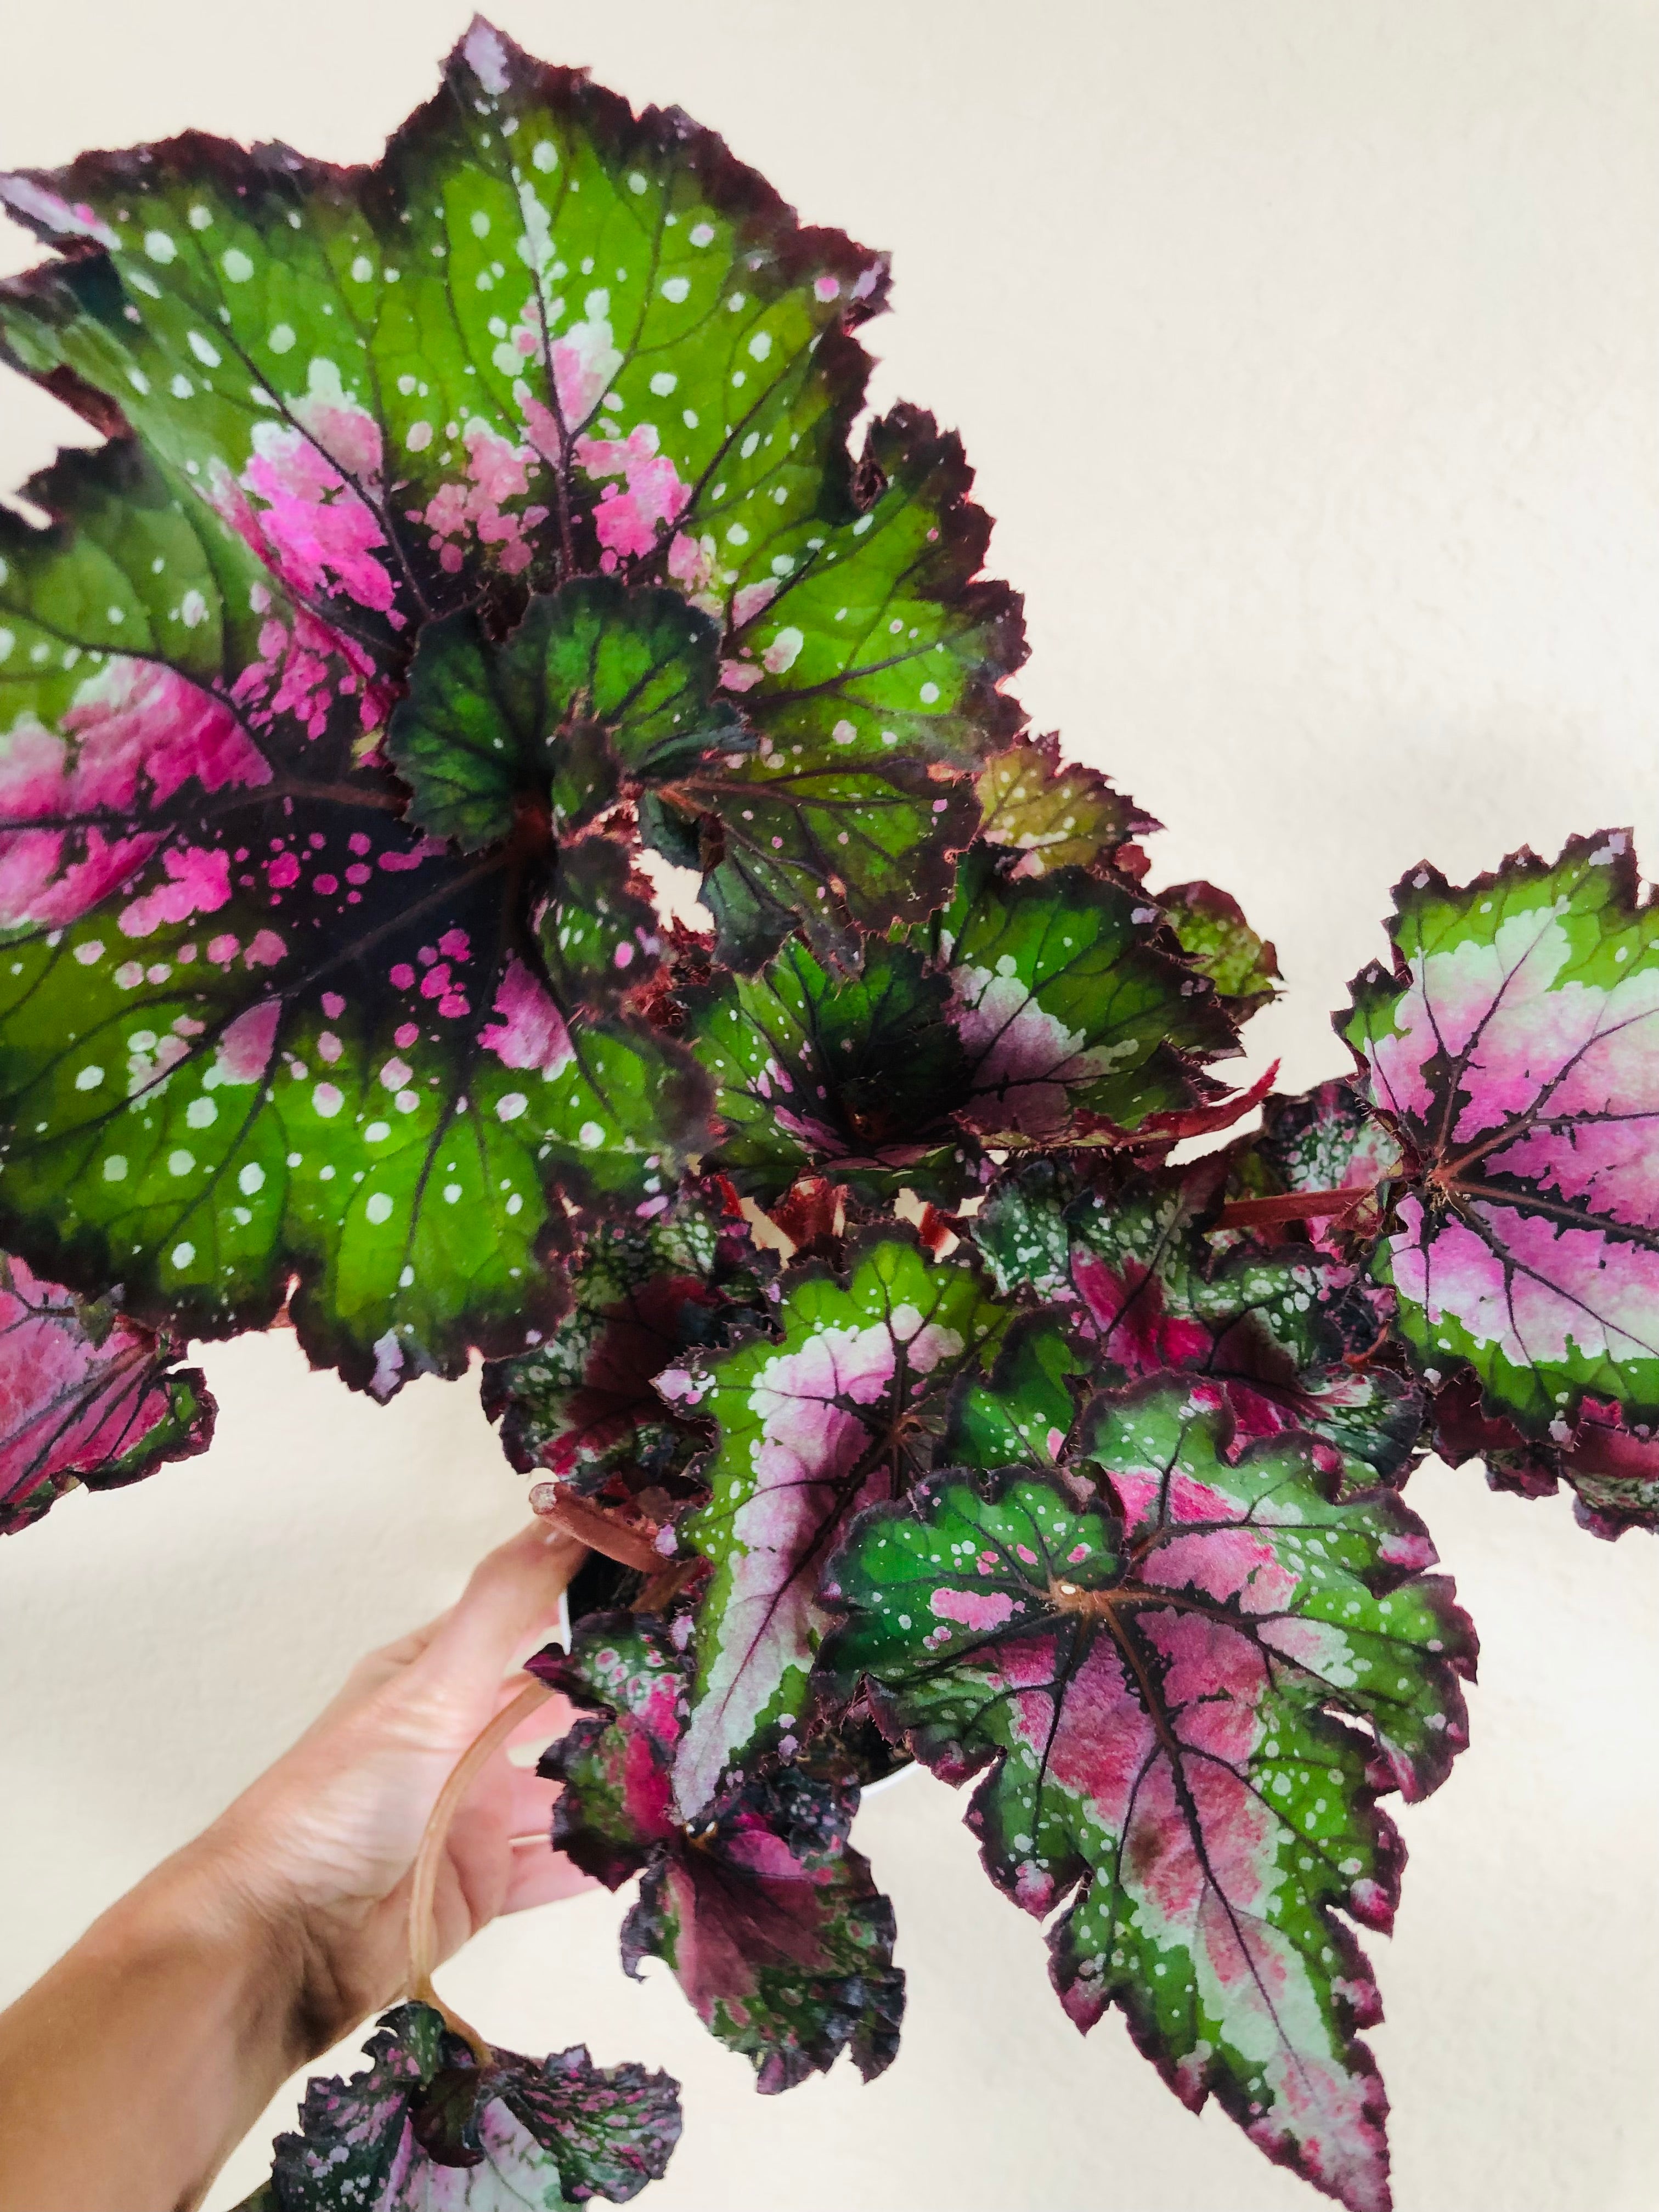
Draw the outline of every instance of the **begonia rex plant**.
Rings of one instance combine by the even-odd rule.
[[[482,1358],[484,1403],[536,1505],[584,1547],[569,1626],[471,1759],[554,1689],[580,1709],[542,1769],[561,1783],[550,1840],[612,1888],[637,1881],[623,1962],[659,1960],[769,2094],[848,2056],[867,2078],[896,2058],[904,1998],[891,1909],[849,1835],[861,1788],[908,1762],[962,1786],[991,1883],[1044,1923],[1059,2001],[1085,2032],[1111,2007],[1185,2104],[1215,2097],[1261,2148],[1357,2212],[1388,2205],[1387,2099],[1361,2033],[1381,2009],[1358,1930],[1390,1926],[1404,1853],[1383,1798],[1437,1789],[1463,1746],[1476,1639],[1401,1487],[1430,1449],[1531,1495],[1565,1481],[1599,1535],[1659,1520],[1659,1205],[1649,1167],[1659,1101],[1659,915],[1617,830],[1458,885],[1417,868],[1337,1025],[1352,1066],[1301,1097],[1228,1090],[1216,1073],[1278,980],[1273,951],[1213,884],[1147,889],[1150,816],[1024,723],[1006,684],[1024,656],[1018,599],[980,575],[989,536],[957,441],[908,405],[867,419],[859,326],[884,305],[884,258],[797,217],[711,133],[532,60],[479,21],[373,168],[196,136],[0,180],[0,197],[54,257],[0,289],[0,349],[102,435],[35,477],[0,530],[0,1515],[18,1531],[72,1486],[122,1484],[209,1443],[213,1402],[179,1347],[288,1321],[311,1360],[380,1397]],[[680,2119],[665,2076],[496,2050],[434,1996],[418,1871],[408,1990],[350,2082],[315,2082],[257,2201],[274,2209],[625,2200],[664,2169]],[[703,927],[669,915],[673,871],[694,871]]]

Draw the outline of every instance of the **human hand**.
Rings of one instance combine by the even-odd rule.
[[[398,1995],[405,1979],[410,1872],[430,1814],[447,1778],[474,1737],[516,1694],[506,1669],[556,1632],[558,1598],[581,1552],[569,1540],[534,1524],[486,1557],[447,1613],[360,1661],[338,1695],[299,1741],[180,1856],[191,1870],[231,1889],[241,1907],[256,1914],[295,1978],[295,2038],[314,2055]],[[451,1823],[434,1893],[435,1958],[444,1959],[493,1918],[592,1887],[592,1881],[547,1844],[556,1786],[510,1761],[506,1746],[482,1769]],[[556,1698],[528,1717],[509,1742],[550,1741],[571,1718],[566,1701]]]

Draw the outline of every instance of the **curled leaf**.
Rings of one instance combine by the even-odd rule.
[[[682,2125],[676,2084],[632,2064],[608,2069],[594,2067],[581,2045],[538,2062],[500,2050],[487,2068],[430,2007],[411,2002],[386,2014],[365,2049],[370,2065],[349,2081],[312,2079],[301,2110],[299,2131],[276,2138],[270,2181],[251,2202],[277,2212],[422,2212],[438,2205],[478,2212],[532,2203],[556,2212],[599,2196],[623,2203],[664,2172]]]
[[[704,1441],[702,1425],[682,1419],[653,1387],[655,1376],[696,1347],[719,1344],[766,1310],[761,1258],[747,1243],[742,1224],[694,1186],[647,1220],[600,1224],[589,1237],[572,1272],[572,1308],[544,1343],[511,1360],[491,1363],[483,1370],[483,1395],[486,1418],[501,1421],[502,1449],[521,1472],[538,1468],[588,1492],[618,1482],[628,1491],[679,1483],[687,1462]]]
[[[1659,1531],[1659,1441],[1650,1429],[1632,1428],[1619,1406],[1586,1397],[1575,1423],[1562,1441],[1530,1439],[1513,1421],[1482,1410],[1479,1382],[1467,1369],[1443,1384],[1433,1398],[1433,1449],[1452,1467],[1477,1457],[1483,1462],[1490,1486],[1526,1497],[1552,1496],[1564,1481],[1573,1493],[1574,1512],[1580,1527],[1611,1541],[1632,1528]]]
[[[1061,762],[1057,734],[1020,738],[1012,746],[991,757],[979,774],[976,786],[981,812],[980,836],[989,845],[1010,849],[1020,855],[1013,872],[1018,877],[1037,877],[1066,866],[1103,866],[1138,876],[1145,864],[1132,841],[1162,826],[1092,769]]]
[[[1273,999],[1280,975],[1273,946],[1251,928],[1235,897],[1206,881],[1194,881],[1158,892],[1157,901],[1182,947],[1196,969],[1212,980],[1221,1000],[1235,1019],[1241,1022]]]
[[[890,1905],[874,1888],[867,1863],[846,1840],[858,1792],[837,1781],[788,1770],[728,1794],[690,1828],[676,1814],[671,1777],[689,1712],[690,1670],[672,1631],[648,1619],[613,1613],[580,1623],[568,1659],[555,1650],[532,1662],[533,1671],[597,1716],[580,1721],[545,1756],[540,1771],[564,1784],[555,1811],[554,1844],[612,1887],[642,1871],[641,1893],[623,1925],[623,1960],[631,1974],[647,1955],[665,1960],[710,2032],[753,2063],[763,2094],[781,2091],[829,2067],[845,2049],[866,2080],[883,2070],[896,2052],[904,1978],[890,1963],[895,1927]]]
[[[984,847],[963,856],[951,901],[933,921],[902,941],[870,941],[857,974],[834,974],[804,945],[787,946],[763,971],[688,993],[687,1037],[716,1086],[715,1109],[726,1131],[713,1158],[745,1192],[768,1202],[805,1172],[824,1172],[869,1200],[889,1203],[902,1187],[950,1206],[987,1176],[986,1148],[1103,1141],[1217,1097],[1197,1062],[1234,1049],[1234,1033],[1209,984],[1170,955],[1157,911],[1128,889],[1070,867],[1034,881],[1005,874]]]

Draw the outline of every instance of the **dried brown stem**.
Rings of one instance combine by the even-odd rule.
[[[665,1561],[648,1537],[613,1520],[610,1516],[587,1500],[556,1485],[538,1485],[530,1500],[538,1516],[585,1547],[649,1577],[661,1572]]]

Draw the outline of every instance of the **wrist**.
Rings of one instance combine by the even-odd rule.
[[[234,1991],[238,2041],[273,2075],[272,2087],[337,2042],[374,2005],[374,1993],[359,1991],[346,1913],[307,1895],[273,1870],[268,1855],[244,1844],[233,1816],[227,1815],[159,1868],[124,1903],[133,1907],[155,1942],[184,1942],[216,1958],[228,1994]]]

